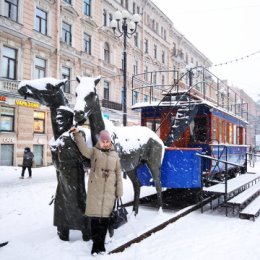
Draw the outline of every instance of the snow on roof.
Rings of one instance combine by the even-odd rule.
[[[135,110],[143,108],[154,107],[158,106],[163,107],[171,106],[175,106],[181,104],[177,101],[173,101],[169,102],[163,101],[164,102],[158,101],[154,101],[152,102],[141,102],[137,103],[132,106],[132,109]],[[199,99],[199,103],[197,104],[203,104],[208,106],[219,111],[223,112],[244,122],[248,124],[248,121],[243,118],[240,116],[226,109],[216,105],[211,102],[207,100],[201,99],[203,98],[198,97]],[[193,105],[196,102],[192,102]]]
[[[19,89],[24,86],[28,85],[31,86],[36,89],[41,90],[46,90],[46,85],[48,84],[57,85],[62,82],[66,83],[67,79],[60,80],[50,77],[45,77],[47,78],[43,78],[31,80],[24,80],[19,83],[18,88]]]

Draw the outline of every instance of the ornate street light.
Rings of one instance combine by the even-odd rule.
[[[114,32],[115,36],[119,38],[123,35],[123,45],[124,49],[123,56],[123,125],[126,126],[127,124],[127,54],[126,50],[127,46],[127,38],[131,38],[132,35],[136,32],[138,23],[141,19],[140,15],[138,14],[134,14],[131,20],[129,13],[125,10],[121,11],[123,12],[117,11],[116,11],[110,24],[110,25]],[[118,30],[119,34],[120,35],[116,35],[116,30]]]

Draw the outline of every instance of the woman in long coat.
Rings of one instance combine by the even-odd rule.
[[[116,197],[121,197],[123,193],[122,177],[121,172],[120,159],[111,142],[110,134],[106,130],[100,131],[99,141],[94,148],[89,148],[87,147],[81,132],[78,132],[77,128],[72,128],[77,145],[82,155],[91,160],[91,169],[88,182],[86,209],[85,215],[91,218],[91,235],[93,243],[91,254],[93,255],[105,253],[105,248],[104,244],[109,222],[109,218],[113,209]]]

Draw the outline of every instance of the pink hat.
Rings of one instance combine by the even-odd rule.
[[[102,130],[101,132],[100,130],[99,139],[101,141],[106,141],[104,140],[108,141],[111,141],[111,138],[109,132],[106,130]]]

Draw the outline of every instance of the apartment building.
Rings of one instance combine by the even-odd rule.
[[[102,79],[98,85],[97,89],[104,115],[118,125],[122,124],[123,111],[122,106],[124,94],[123,81],[123,44],[122,37],[117,37],[109,26],[114,14],[117,10],[127,10],[130,17],[137,13],[141,15],[141,20],[138,24],[137,32],[127,40],[127,117],[128,125],[139,124],[139,113],[131,111],[132,102],[146,102],[149,98],[149,90],[132,91],[132,75],[144,73],[143,80],[153,84],[170,85],[174,83],[174,75],[164,71],[185,69],[187,65],[202,66],[208,67],[212,64],[207,57],[201,52],[179,32],[175,29],[171,20],[150,0],[101,0],[97,1],[87,0],[2,0],[0,4],[0,85],[0,151],[1,165],[20,165],[22,161],[23,150],[25,146],[31,147],[34,152],[37,166],[45,166],[51,164],[51,156],[48,145],[52,135],[49,109],[33,100],[23,100],[16,91],[20,81],[45,77],[53,77],[59,79],[68,78],[68,84],[63,88],[72,108],[75,102],[76,76],[96,76],[101,75]],[[154,100],[162,98],[161,91],[152,94]]]

